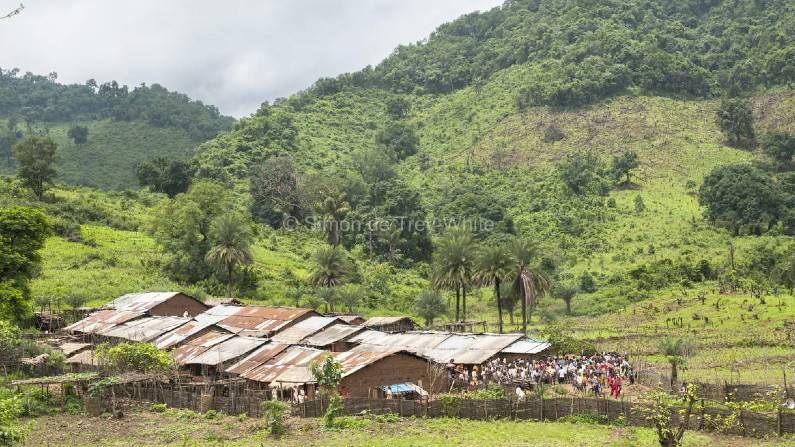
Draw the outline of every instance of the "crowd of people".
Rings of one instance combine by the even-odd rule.
[[[467,366],[455,363],[455,359],[451,359],[447,366],[451,386],[477,387],[483,385],[487,386],[493,383],[504,385],[516,385],[519,389],[532,387],[540,384],[549,385],[570,385],[578,391],[591,393],[597,397],[604,397],[606,392],[618,399],[625,383],[634,384],[635,372],[627,357],[613,353],[590,356],[571,355],[547,357],[526,360],[522,359],[508,361],[504,358],[495,358],[482,365]]]

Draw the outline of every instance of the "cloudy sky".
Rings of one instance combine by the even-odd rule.
[[[468,12],[488,9],[501,4],[501,0],[218,0],[22,0],[26,8],[20,15],[0,22],[0,67],[45,74],[56,71],[61,82],[80,82],[93,78],[100,82],[115,80],[130,85],[158,83],[219,107],[223,113],[240,117],[253,112],[262,101],[288,95],[308,86],[317,78],[356,70],[384,59],[399,43],[410,43],[425,38],[437,26]],[[16,7],[20,0],[0,0],[0,16]]]

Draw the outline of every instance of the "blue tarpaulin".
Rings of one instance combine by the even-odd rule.
[[[381,386],[381,390],[388,391],[394,394],[406,393],[411,392],[415,392],[416,390],[413,384],[409,383],[403,383],[399,384],[396,384]]]

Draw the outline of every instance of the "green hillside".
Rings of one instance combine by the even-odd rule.
[[[180,93],[172,92],[157,84],[150,86],[142,85],[131,89],[114,81],[99,84],[92,79],[83,84],[62,84],[57,82],[57,74],[53,73],[46,77],[29,73],[21,74],[18,69],[0,69],[0,174],[12,174],[15,168],[12,152],[12,146],[27,136],[50,136],[59,146],[57,165],[58,180],[65,183],[111,189],[134,188],[138,186],[135,171],[136,166],[155,157],[185,160],[191,157],[197,145],[232,127],[233,119],[220,114],[214,106],[207,106]],[[87,133],[85,141],[80,141],[68,134],[71,129],[84,129]]]
[[[59,146],[58,157],[55,167],[58,173],[57,180],[67,184],[88,186],[107,189],[137,188],[138,184],[135,172],[136,165],[158,156],[177,159],[189,159],[198,143],[194,140],[183,129],[156,127],[143,122],[119,122],[107,120],[73,122],[71,123],[49,123],[46,132]],[[89,138],[86,144],[75,144],[67,135],[68,130],[75,125],[86,126],[89,130]],[[0,174],[13,174],[15,169],[14,163],[0,163]]]

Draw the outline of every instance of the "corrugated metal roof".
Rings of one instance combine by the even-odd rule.
[[[353,351],[365,352],[399,350],[404,350],[413,354],[421,356],[439,363],[445,363],[452,359],[457,363],[472,364],[480,364],[497,355],[507,347],[524,337],[520,334],[462,334],[430,331],[422,332],[408,332],[396,334],[391,334],[366,331],[351,338],[350,342],[358,342],[359,346],[355,347]]]
[[[513,354],[536,354],[542,352],[552,346],[547,342],[528,339],[520,339],[503,349],[501,352]]]
[[[289,345],[274,343],[268,343],[247,356],[241,361],[227,369],[228,373],[240,375],[250,370],[267,362],[291,346]]]
[[[94,355],[94,350],[85,350],[77,353],[66,359],[64,363],[73,364],[81,364],[85,365],[98,366],[98,362]]]
[[[151,341],[172,330],[188,322],[189,318],[169,316],[163,317],[155,316],[138,319],[101,331],[99,335],[110,337],[119,338],[132,341],[143,342]]]
[[[228,331],[213,325],[213,323],[206,321],[201,322],[195,320],[191,320],[186,323],[162,335],[155,340],[154,343],[159,349],[168,349],[182,343],[183,341],[205,329],[212,327],[216,330],[222,333],[228,333]]]
[[[431,350],[428,355],[433,360],[439,363],[447,362],[451,359],[454,359],[456,363],[467,364],[481,364],[500,353],[502,349],[520,339],[523,335],[519,334],[453,334]]]
[[[147,292],[145,293],[132,293],[123,295],[106,304],[104,307],[119,310],[145,312],[179,294],[181,292]]]
[[[144,312],[115,310],[100,310],[73,324],[64,328],[65,331],[75,333],[96,334],[102,331],[107,330],[115,326],[144,316]]]
[[[193,358],[186,361],[185,364],[198,364],[215,366],[238,358],[254,350],[268,342],[268,340],[259,338],[238,336],[234,336],[211,347],[201,354]]]
[[[380,360],[393,355],[400,354],[404,354],[404,351],[363,352],[355,352],[348,351],[330,354],[341,364],[343,371],[342,377],[346,377]]]
[[[336,317],[331,317],[313,316],[296,323],[273,336],[272,340],[278,343],[289,344],[296,344],[305,338],[313,335],[327,327],[336,324],[345,324]]]
[[[233,306],[217,306],[210,309],[213,310],[222,307],[227,308],[231,307],[238,310],[222,320],[217,322],[218,326],[236,333],[244,331],[256,331],[263,336],[267,336],[283,329],[288,326],[295,320],[309,314],[316,314],[313,310],[309,309],[274,307],[246,306],[245,307]]]
[[[337,316],[339,318],[343,321],[349,324],[359,324],[364,323],[365,319],[359,315],[341,315]]]
[[[361,326],[353,326],[346,324],[334,324],[311,336],[305,339],[300,343],[311,346],[322,347],[344,340],[349,337],[365,330],[365,328]]]
[[[243,372],[240,376],[249,380],[267,383],[275,382],[300,384],[305,383],[311,383],[313,379],[308,366],[324,354],[328,354],[323,351],[299,346],[291,346],[275,357],[260,365]]]
[[[431,332],[407,332],[393,334],[383,333],[379,333],[380,335],[371,334],[362,341],[360,345],[353,349],[354,351],[371,352],[403,350],[423,357],[430,358],[429,353],[438,345],[449,337],[451,333]],[[358,339],[359,335],[353,338]]]
[[[202,354],[212,347],[234,336],[235,335],[219,329],[210,330],[182,344],[172,351],[172,355],[177,365],[184,365],[194,358]]]
[[[59,346],[59,348],[64,355],[64,356],[68,357],[91,346],[91,343],[64,343]]]
[[[373,317],[365,321],[362,325],[366,327],[374,327],[395,324],[405,320],[409,322],[414,326],[414,322],[409,318],[404,316],[405,317]]]

